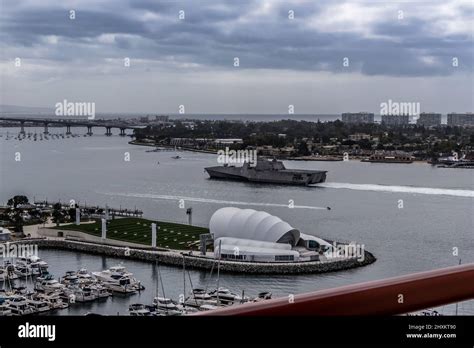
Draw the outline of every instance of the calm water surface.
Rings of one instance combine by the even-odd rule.
[[[343,241],[355,241],[363,245],[379,259],[376,263],[363,268],[329,274],[286,276],[221,275],[221,284],[237,292],[243,291],[253,296],[260,291],[269,290],[276,296],[282,296],[455,265],[461,257],[463,263],[474,262],[474,224],[473,215],[474,179],[473,171],[465,169],[442,169],[423,164],[397,165],[363,163],[355,161],[343,162],[286,162],[287,167],[328,170],[328,182],[318,187],[291,187],[208,180],[204,167],[216,164],[216,156],[189,152],[180,152],[181,160],[172,159],[174,152],[147,153],[145,147],[128,145],[129,139],[117,136],[105,137],[101,128],[94,128],[95,136],[41,141],[6,139],[6,133],[17,134],[18,129],[5,129],[0,130],[0,203],[16,194],[24,194],[31,198],[67,201],[73,199],[81,203],[137,208],[145,211],[145,217],[181,222],[188,221],[184,209],[179,209],[179,199],[184,199],[186,207],[193,207],[193,224],[207,226],[210,217],[215,210],[228,205],[264,210],[280,217],[302,232]],[[127,304],[135,302],[150,303],[156,292],[157,268],[152,264],[63,251],[41,250],[41,256],[50,264],[51,272],[58,276],[69,270],[85,267],[92,271],[104,269],[121,262],[145,284],[146,290],[129,298],[117,296],[106,301],[72,307],[62,312],[76,314],[91,311],[111,314],[126,313]],[[183,290],[183,277],[181,269],[161,266],[166,296],[177,297]],[[190,271],[193,286],[215,286],[215,278],[210,281],[208,272]],[[474,314],[472,301],[460,304],[459,313]],[[452,313],[454,306],[443,306],[444,313]],[[331,210],[303,208],[297,206],[316,207],[331,207]],[[288,206],[291,199],[297,207],[291,210]],[[459,256],[453,256],[453,248],[459,248]],[[21,161],[14,161],[17,154],[21,154]],[[60,133],[60,129],[51,128],[50,131]],[[34,127],[26,130],[34,132]]]

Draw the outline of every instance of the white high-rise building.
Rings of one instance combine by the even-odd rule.
[[[374,114],[372,113],[364,112],[360,112],[358,113],[343,113],[342,116],[342,122],[347,123],[357,124],[364,123],[374,123]]]
[[[472,113],[451,113],[447,115],[447,122],[448,126],[474,126],[474,114]]]

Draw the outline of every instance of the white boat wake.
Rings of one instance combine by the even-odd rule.
[[[218,204],[233,205],[254,206],[279,207],[290,208],[289,204],[268,203],[262,202],[254,202],[232,201],[212,199],[193,197],[170,195],[147,194],[131,193],[116,193],[98,192],[106,195],[123,196],[130,197],[145,198],[159,200],[167,200],[178,201],[182,200],[192,202],[196,202]],[[307,206],[303,205],[296,205],[296,204],[291,207],[294,209],[300,209],[323,210],[328,210],[328,207]]]
[[[472,190],[449,189],[435,188],[422,187],[400,186],[383,185],[373,184],[363,184],[341,183],[325,182],[314,186],[326,188],[337,189],[346,189],[364,191],[392,192],[395,193],[410,193],[432,195],[442,195],[460,197],[465,197],[474,198],[474,191]]]

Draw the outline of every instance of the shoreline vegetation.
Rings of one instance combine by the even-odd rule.
[[[316,156],[312,155],[291,157],[285,156],[265,156],[263,155],[258,158],[264,158],[271,159],[276,158],[277,160],[296,161],[311,161],[334,162],[340,162],[345,161],[343,157],[338,155],[322,155]],[[157,144],[133,140],[127,143],[131,145],[151,147],[165,150],[172,150],[176,148],[177,151],[184,151],[216,155],[218,154],[218,150],[206,150],[183,146],[177,147],[169,145],[161,144]],[[367,156],[351,155],[346,161],[360,161],[367,158]],[[414,159],[416,160],[412,163],[420,163],[427,164],[430,162],[427,160]],[[160,150],[156,151],[159,152]]]
[[[146,127],[134,130],[134,139],[130,144],[162,148],[171,148],[204,153],[216,153],[221,149],[238,150],[252,150],[262,157],[275,158],[280,160],[323,161],[360,160],[379,155],[404,157],[404,161],[389,160],[383,163],[408,163],[407,158],[412,162],[428,162],[434,164],[441,158],[452,156],[459,158],[474,158],[474,127],[445,125],[429,126],[410,124],[391,125],[387,124],[343,122],[339,120],[323,122],[296,121],[291,119],[268,122],[245,121],[190,120],[170,120],[166,122],[148,124]]]
[[[152,147],[154,148],[174,150],[175,149],[179,151],[186,151],[202,153],[209,154],[213,154],[217,155],[217,149],[215,150],[211,150],[195,149],[195,148],[179,146],[177,147],[170,145],[162,144],[158,144],[147,142],[140,141],[136,140],[133,140],[128,142],[128,144],[133,145]]]

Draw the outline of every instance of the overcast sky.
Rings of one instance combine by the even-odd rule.
[[[241,0],[235,1],[203,0],[177,1],[143,0],[0,0],[0,45],[1,83],[0,104],[49,107],[63,100],[96,102],[96,112],[128,112],[177,113],[179,105],[184,105],[186,113],[288,113],[288,105],[294,105],[295,113],[339,113],[347,111],[380,111],[380,103],[388,101],[420,102],[422,111],[473,111],[473,51],[474,1],[420,1],[416,2],[346,1],[285,1]],[[21,58],[21,66],[15,66],[15,58]],[[70,10],[75,10],[75,19],[70,19]],[[124,63],[127,57],[131,59],[129,68]],[[239,67],[234,66],[234,58],[239,58]],[[184,19],[180,19],[180,11],[184,11]]]

